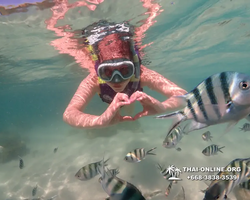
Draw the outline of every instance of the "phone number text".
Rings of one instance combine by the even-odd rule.
[[[234,181],[238,179],[237,175],[191,175],[187,176],[188,181],[189,180],[196,181],[205,181],[209,180],[207,181],[222,180],[226,180],[230,181],[232,180]]]

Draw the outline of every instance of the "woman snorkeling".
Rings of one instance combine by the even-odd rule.
[[[135,45],[132,37],[133,33],[132,27],[126,22],[118,24],[105,21],[101,21],[83,29],[83,35],[87,47],[91,54],[92,58],[95,62],[95,73],[90,73],[80,84],[77,90],[66,109],[63,115],[64,121],[72,126],[86,128],[100,128],[115,124],[124,121],[132,121],[144,116],[153,115],[172,111],[176,109],[180,106],[176,100],[170,96],[183,95],[187,92],[158,73],[143,66],[140,59],[137,46]],[[84,113],[84,110],[89,102],[97,92],[103,101],[109,104],[105,112],[99,116]],[[127,108],[127,106],[134,103],[139,100],[144,110],[134,116],[121,116],[120,111],[121,107]],[[160,93],[169,98],[165,101],[161,102],[143,92],[143,87],[147,87]]]

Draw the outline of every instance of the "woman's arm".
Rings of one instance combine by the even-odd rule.
[[[168,98],[166,101],[161,102],[164,108],[165,109],[161,112],[171,111],[175,110],[181,106],[183,106],[182,101],[178,101],[178,99],[173,97],[173,98],[170,97],[175,96],[183,95],[187,93],[188,92],[178,86],[174,83],[167,79],[165,77],[158,73],[143,66],[140,68],[142,69],[141,80],[142,87],[146,86],[153,90],[154,90],[160,93]]]
[[[127,95],[122,93],[117,93],[112,102],[107,109],[102,115],[98,116],[87,114],[83,112],[85,108],[88,103],[99,90],[99,86],[96,74],[91,73],[82,81],[73,97],[70,102],[63,115],[63,120],[67,123],[71,125],[76,127],[87,128],[100,128],[115,124],[122,121],[133,120],[132,117],[126,116],[120,116],[119,111],[121,107],[130,104],[129,99]]]
[[[98,123],[98,120],[99,116],[92,115],[81,112],[85,109],[86,106],[93,97],[98,91],[99,85],[98,87],[97,76],[93,73],[91,73],[82,81],[77,90],[66,109],[63,115],[63,120],[67,123],[72,126],[78,127],[91,128],[102,125]]]

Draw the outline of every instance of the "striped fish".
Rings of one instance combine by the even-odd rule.
[[[156,118],[163,119],[174,118],[174,123],[170,129],[169,133],[183,121],[190,120],[192,121],[186,132],[192,132],[190,131],[201,129],[212,125],[229,122],[226,131],[228,131],[240,120],[249,116],[250,110],[250,76],[248,75],[236,72],[223,72],[211,76],[206,79],[190,92],[182,96],[178,96],[174,97],[178,102],[184,106],[184,109],[169,114],[157,116]]]
[[[246,132],[246,131],[250,131],[250,124],[249,123],[245,123],[241,129],[240,127],[240,130]]]
[[[236,179],[231,178],[228,180],[216,180],[212,181],[208,188],[205,191],[204,189],[205,195],[203,200],[222,200],[227,199],[228,194],[238,185],[250,179],[250,158],[245,158],[247,159],[236,159],[232,161],[225,167],[223,172],[219,172],[217,175],[221,177],[225,175],[231,175],[236,177]],[[234,167],[240,167],[241,171],[240,172],[236,171],[234,171],[228,170],[233,168]]]
[[[245,189],[250,190],[250,178],[248,181],[240,183],[239,185],[240,187]]]
[[[80,169],[79,170],[75,175],[76,178],[82,181],[86,181],[91,179],[95,177],[97,174],[98,176],[98,169],[97,169],[101,164],[102,161],[97,161],[99,162],[91,163],[85,166]],[[106,162],[110,159],[108,159],[104,162],[104,163],[106,167]]]
[[[164,179],[168,180],[171,176],[172,178],[172,174],[171,174],[169,169],[173,169],[176,167],[173,165],[169,166],[168,169],[165,168],[158,163],[157,166],[157,168],[161,171],[159,172],[163,175]],[[173,181],[174,183],[177,181]],[[177,175],[176,179],[178,177]]]
[[[109,171],[106,172],[111,174],[108,175],[110,176],[115,176],[120,173],[118,168],[114,169],[110,169]],[[102,177],[101,177],[98,179],[99,183],[103,182],[102,181]]]
[[[134,163],[137,162],[141,162],[144,158],[145,160],[145,156],[148,155],[157,155],[151,152],[152,151],[156,149],[156,147],[155,147],[151,149],[146,152],[144,148],[138,148],[130,152],[125,156],[124,160],[128,162]]]
[[[180,126],[178,126],[172,130],[165,138],[163,142],[163,147],[168,148],[176,148],[177,143],[182,139],[183,135],[183,134],[182,130]]]
[[[211,145],[210,145],[203,150],[202,153],[206,156],[216,155],[218,152],[224,153],[220,150],[226,146],[220,147],[217,145],[213,144]]]
[[[168,186],[165,192],[165,196],[169,196],[171,188],[172,188],[173,181],[171,181]]]
[[[112,175],[112,174],[107,167],[107,170],[106,170],[104,165],[102,161],[102,166],[100,167],[98,167],[99,172],[101,176],[101,183],[103,190],[110,196],[105,200],[146,200],[138,189],[132,184],[119,178],[116,176]]]

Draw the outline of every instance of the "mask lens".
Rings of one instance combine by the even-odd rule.
[[[123,79],[125,80],[131,77],[134,73],[134,67],[133,65],[121,64],[123,65],[115,66],[107,66],[109,65],[103,66],[98,69],[99,75],[103,80],[107,81],[111,81],[113,77],[117,74]]]

